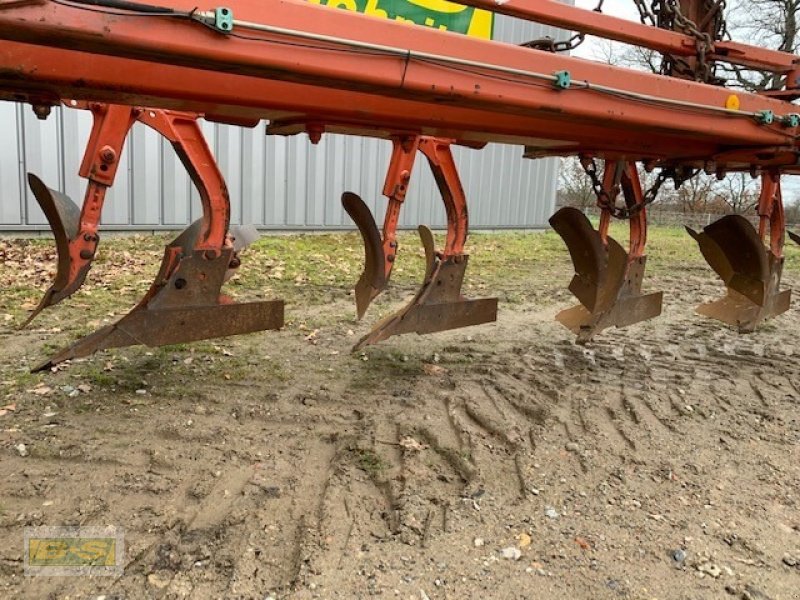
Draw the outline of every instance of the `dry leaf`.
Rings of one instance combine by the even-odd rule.
[[[30,393],[41,396],[45,396],[50,394],[54,391],[52,388],[44,384],[40,384],[34,388],[27,390]]]
[[[426,363],[423,366],[423,371],[428,375],[442,375],[447,373],[448,371],[447,369],[438,365]]]
[[[579,546],[581,549],[586,550],[590,550],[591,548],[591,544],[585,539],[581,537],[577,537],[576,536],[575,541]]]
[[[412,451],[421,451],[427,449],[427,445],[421,443],[412,437],[406,436],[399,441],[399,446],[407,450]]]

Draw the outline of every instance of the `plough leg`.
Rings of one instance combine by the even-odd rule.
[[[361,232],[365,247],[365,267],[355,287],[356,306],[358,320],[362,318],[370,304],[387,286],[398,250],[396,234],[400,211],[405,198],[420,141],[419,136],[399,136],[393,138],[393,151],[383,190],[388,201],[382,234],[378,229],[376,222],[368,207],[358,195],[346,191],[342,197],[342,204]]]
[[[99,240],[98,227],[106,192],[113,183],[126,137],[140,111],[131,107],[94,103],[82,106],[91,110],[94,119],[92,131],[79,172],[80,176],[87,178],[89,182],[83,205],[80,209],[69,197],[49,188],[35,174],[28,173],[29,184],[38,203],[44,212],[55,238],[57,254],[57,267],[55,279],[39,303],[21,327],[26,326],[47,307],[55,305],[77,291],[84,282],[95,256]]]
[[[625,327],[660,315],[662,307],[662,292],[642,295],[641,290],[646,261],[645,250],[647,231],[646,213],[641,185],[635,163],[627,161],[607,161],[603,184],[606,195],[612,203],[621,189],[630,215],[630,245],[627,253],[616,240],[607,235],[612,213],[608,208],[602,207],[599,229],[595,230],[587,218],[580,210],[569,207],[560,209],[549,221],[567,245],[576,271],[569,288],[581,303],[559,313],[556,319],[578,336],[577,343],[587,343],[599,332],[609,327]]]
[[[89,355],[101,349],[141,344],[153,346],[185,342],[279,328],[283,326],[283,301],[236,303],[219,293],[231,270],[239,266],[238,251],[252,238],[252,232],[245,228],[229,229],[229,197],[222,175],[196,121],[197,115],[168,111],[144,110],[139,119],[160,133],[172,143],[199,192],[203,208],[203,217],[194,223],[167,246],[158,275],[143,299],[126,315],[118,321],[83,338],[55,355],[35,370],[45,369],[65,360]]]
[[[715,301],[697,307],[698,313],[737,327],[743,333],[754,331],[761,323],[788,310],[791,297],[791,290],[780,291],[780,287],[784,258],[783,254],[785,221],[779,173],[765,172],[762,177],[762,188],[758,206],[759,228],[758,233],[748,220],[740,215],[728,215],[704,228],[703,232],[697,232],[687,227],[687,231],[698,243],[701,251],[707,262],[727,286],[727,296]],[[764,244],[769,234],[769,248]]]
[[[468,232],[468,215],[465,197],[451,152],[450,141],[435,138],[423,137],[419,139],[419,150],[425,154],[433,173],[445,205],[448,226],[445,246],[442,252],[436,252],[433,235],[427,227],[419,226],[419,233],[426,253],[426,270],[422,286],[409,304],[381,321],[355,345],[354,350],[386,339],[392,336],[407,333],[430,333],[496,321],[497,299],[491,298],[470,300],[462,297],[461,290],[469,256],[463,252]]]

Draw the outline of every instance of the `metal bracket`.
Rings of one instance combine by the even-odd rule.
[[[555,81],[554,79],[554,84],[556,88],[564,90],[569,89],[571,85],[571,75],[569,71],[563,70],[565,71],[559,71],[554,73]]]
[[[223,33],[230,33],[233,29],[233,12],[230,8],[224,7],[220,7],[213,10],[215,19],[214,24],[214,28]]]

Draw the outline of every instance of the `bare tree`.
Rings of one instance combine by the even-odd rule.
[[[557,195],[557,205],[562,206],[572,206],[583,210],[594,205],[596,200],[591,181],[585,172],[577,158],[572,157],[562,159],[560,167]]]
[[[719,183],[723,184],[718,188],[718,198],[727,204],[731,212],[738,214],[744,214],[752,211],[758,203],[760,187],[757,180],[750,177],[750,175],[745,173],[737,173],[728,176]]]
[[[800,33],[798,29],[800,18],[800,0],[736,0],[727,10],[728,27],[731,37],[754,45],[775,49],[790,53],[796,53],[800,42]],[[784,83],[781,75],[772,73],[754,71],[722,64],[718,67],[721,75],[725,76],[734,84],[752,91],[780,89]]]

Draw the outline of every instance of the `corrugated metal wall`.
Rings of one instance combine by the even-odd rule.
[[[232,200],[232,222],[251,223],[265,229],[306,229],[353,228],[338,199],[344,190],[359,193],[376,212],[379,223],[386,204],[381,191],[392,143],[384,140],[326,135],[318,146],[312,146],[305,135],[288,138],[264,135],[264,126],[246,129],[203,122],[203,127],[227,181]],[[39,121],[28,106],[0,102],[0,231],[47,230],[46,220],[26,184],[25,173],[33,172],[80,203],[87,184],[76,174],[91,127],[91,117],[86,111],[56,109],[47,121]],[[491,145],[480,151],[456,147],[455,154],[469,202],[471,228],[543,228],[554,207],[557,166],[555,160],[524,161],[521,146]],[[137,123],[122,155],[127,168],[120,168],[102,214],[105,229],[180,229],[200,215],[200,207],[193,186],[170,146],[154,132]],[[436,227],[444,225],[444,210],[425,160],[419,157],[400,225],[411,228],[423,223]],[[497,16],[494,39],[516,43],[558,33],[553,30],[519,20]]]

